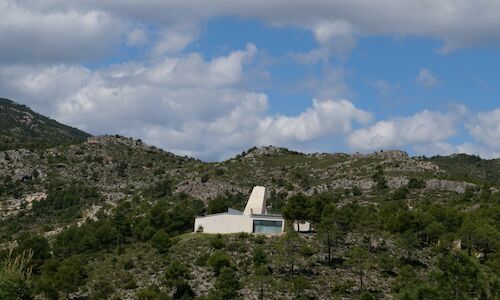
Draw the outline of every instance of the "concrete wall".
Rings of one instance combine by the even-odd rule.
[[[300,232],[308,232],[312,230],[310,222],[304,221],[306,222],[300,222]],[[299,230],[298,222],[294,222],[294,229],[295,231],[299,231],[298,228]]]
[[[259,186],[255,186],[253,189],[245,208],[243,213],[247,215],[256,214],[265,214],[266,209],[265,192],[265,187]]]
[[[213,215],[204,217],[200,217],[195,219],[195,223],[194,232],[198,231],[199,227],[202,226],[205,233],[218,233],[225,234],[227,233],[252,232],[252,222],[249,216],[245,215],[237,215],[221,214],[219,215]]]
[[[202,217],[195,218],[194,232],[198,231],[201,225],[203,228],[203,233],[218,233],[223,234],[244,232],[251,233],[253,232],[253,220],[255,219],[259,220],[282,221],[282,233],[284,230],[284,220],[281,218],[261,216],[255,217],[244,215],[218,214]]]

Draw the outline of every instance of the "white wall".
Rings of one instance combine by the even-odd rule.
[[[221,214],[217,215],[195,218],[195,224],[194,231],[196,232],[201,225],[203,228],[203,232],[208,233],[218,233],[225,234],[227,233],[252,232],[252,222],[249,216],[245,215],[231,215]]]
[[[304,221],[306,222],[300,222],[300,232],[308,232],[312,230],[310,222]],[[294,230],[297,231],[298,231],[299,227],[299,225],[298,227],[299,222],[294,222]]]
[[[218,233],[222,234],[233,233],[238,233],[242,232],[253,233],[253,220],[256,219],[261,220],[282,221],[282,233],[284,230],[284,220],[280,218],[277,218],[261,216],[253,218],[247,215],[216,214],[203,217],[199,217],[195,219],[194,232],[198,231],[199,227],[202,226],[204,233]]]

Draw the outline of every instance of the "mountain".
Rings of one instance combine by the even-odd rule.
[[[21,146],[0,151],[0,299],[36,297],[42,299],[194,299],[260,299],[300,299],[497,299],[500,283],[500,181],[499,160],[487,160],[463,154],[431,157],[411,157],[405,152],[396,150],[362,154],[326,153],[306,154],[274,146],[252,148],[226,161],[210,163],[168,152],[127,137],[112,135],[93,137],[34,113],[25,107],[3,100],[2,120],[12,120],[0,124],[3,138]],[[222,212],[229,207],[241,209],[254,185],[266,185],[268,208],[294,218],[294,211],[314,224],[315,232],[296,234],[292,231],[281,237],[267,237],[244,234],[224,235],[191,234],[194,217],[201,214]],[[41,135],[21,141],[20,130],[36,131]],[[28,277],[23,262],[32,269],[32,276]],[[26,119],[36,125],[26,128]]]
[[[0,150],[6,150],[24,148],[30,149],[41,148],[47,148],[59,145],[76,143],[86,140],[90,135],[80,130],[61,124],[54,120],[34,112],[26,106],[18,104],[8,99],[0,98]]]

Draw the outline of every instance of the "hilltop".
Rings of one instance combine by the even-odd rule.
[[[76,143],[85,141],[90,135],[78,129],[61,124],[56,121],[35,112],[23,105],[18,104],[8,99],[0,98],[0,150],[7,150],[24,148],[28,149],[45,148],[53,147],[59,145]]]

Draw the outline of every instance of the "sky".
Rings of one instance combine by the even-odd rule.
[[[275,145],[305,152],[324,152],[369,153],[382,150],[399,149],[416,156],[448,155],[454,153],[474,154],[486,158],[500,157],[500,2],[495,0],[417,0],[413,1],[261,0],[244,1],[224,0],[72,0],[17,1],[1,0],[0,5],[0,96],[29,106],[36,111],[95,135],[116,134],[133,137],[175,153],[212,161],[227,159],[253,146]]]

